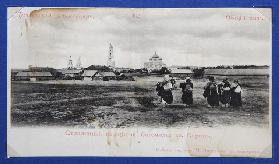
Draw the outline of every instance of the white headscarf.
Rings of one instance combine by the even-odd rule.
[[[169,81],[170,79],[169,75],[165,75],[164,77],[164,81]]]

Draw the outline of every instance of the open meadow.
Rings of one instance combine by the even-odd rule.
[[[159,103],[159,99],[155,90],[155,84],[163,77],[151,76],[136,78],[136,81],[80,81],[76,80],[24,82],[14,81],[11,82],[11,122],[12,126],[65,126],[78,127],[101,128],[149,127],[153,128],[160,127],[174,127],[178,128],[193,127],[213,127],[237,125],[242,126],[269,127],[269,79],[266,77],[232,77],[239,79],[243,89],[243,106],[239,109],[218,107],[216,108],[208,108],[205,99],[202,95],[203,91],[203,87],[206,83],[208,79],[193,79],[194,87],[194,105],[186,108],[182,103],[181,98],[182,93],[179,88],[173,91],[174,99],[174,104],[164,107]],[[181,81],[183,80],[177,80],[177,87]]]

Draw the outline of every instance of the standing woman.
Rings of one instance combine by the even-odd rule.
[[[221,101],[222,107],[229,107],[230,99],[230,90],[231,85],[226,77],[222,82],[222,83],[218,85],[219,93],[220,103]]]
[[[186,81],[185,83],[180,83],[180,88],[182,88],[182,100],[185,105],[186,103],[186,107],[187,107],[193,104],[193,83],[191,81],[190,77],[188,77],[187,76]]]
[[[233,84],[232,82],[231,91],[231,100],[230,105],[234,107],[238,107],[242,106],[242,99],[241,97],[242,89],[240,85],[238,80],[234,80]]]
[[[174,89],[176,88],[176,81],[173,76],[171,76],[170,81],[171,82]]]
[[[218,93],[217,84],[215,81],[214,77],[212,75],[210,78],[209,76],[209,81],[204,88],[204,93],[203,95],[206,99],[207,97],[208,107],[220,106],[219,105],[219,97]]]
[[[159,101],[162,102],[162,95],[164,90],[163,85],[163,83],[162,82],[158,82],[156,85],[156,88],[157,94],[159,97]]]
[[[165,75],[164,77],[164,81],[162,82],[163,86],[162,97],[162,104],[171,104],[173,101],[173,97],[172,92],[173,86],[170,80],[169,75]]]

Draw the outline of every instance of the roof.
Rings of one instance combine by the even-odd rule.
[[[102,72],[100,73],[104,76],[117,76],[112,72]]]
[[[261,76],[269,75],[270,70],[268,69],[205,69],[205,75],[224,75],[224,76],[226,75],[231,76],[229,75],[234,76],[250,76],[248,75],[252,76],[256,76],[263,75]]]
[[[172,69],[171,72],[173,74],[191,74],[194,72],[190,69]]]
[[[16,73],[20,72],[27,71],[27,69],[11,69],[11,72]]]
[[[132,77],[133,76],[141,75],[141,73],[121,73],[120,76]]]
[[[133,68],[131,68],[114,68],[117,70],[129,70]]]
[[[84,73],[80,76],[86,77],[90,76],[91,77],[95,75],[98,71],[96,70],[84,70]]]
[[[195,69],[199,67],[197,66],[187,65],[181,66],[183,65],[172,65],[167,68],[172,69]]]
[[[15,76],[20,77],[52,77],[52,74],[49,72],[20,72]]]
[[[63,74],[76,74],[82,72],[82,70],[74,69],[62,69],[57,71],[60,72]]]
[[[112,72],[97,72],[99,73],[94,76],[108,76],[112,77],[117,76]]]

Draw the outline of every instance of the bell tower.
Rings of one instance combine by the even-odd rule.
[[[115,68],[115,63],[113,53],[113,47],[111,43],[110,43],[109,47],[108,58],[107,62],[107,66],[111,68]]]
[[[73,62],[71,58],[71,55],[68,61],[67,69],[73,69]]]
[[[76,68],[78,69],[82,69],[82,66],[80,57],[79,57],[76,64]]]

